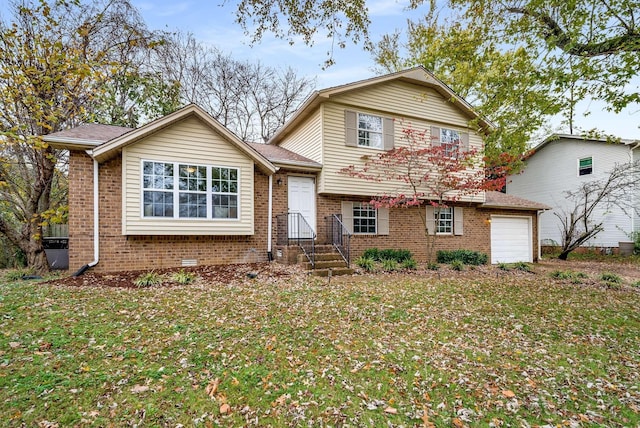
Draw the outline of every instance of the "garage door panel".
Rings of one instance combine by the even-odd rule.
[[[527,217],[492,216],[491,223],[491,262],[495,263],[532,262],[532,243],[531,218]]]

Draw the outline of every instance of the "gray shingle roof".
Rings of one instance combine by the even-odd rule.
[[[496,191],[485,192],[485,203],[481,205],[484,208],[509,208],[525,210],[548,210],[552,208],[544,204],[532,201],[526,199]]]
[[[276,145],[255,143],[246,143],[251,147],[261,154],[266,158],[273,163],[286,165],[297,166],[312,168],[322,168],[321,164],[305,157]]]
[[[53,137],[59,139],[70,138],[68,139],[90,140],[98,142],[105,142],[122,135],[132,130],[133,128],[109,125],[95,124],[84,124],[77,127],[50,134],[46,137]]]

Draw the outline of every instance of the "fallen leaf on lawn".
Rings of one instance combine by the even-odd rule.
[[[503,390],[501,394],[507,398],[514,398],[516,394],[513,391],[509,390]]]
[[[225,403],[221,405],[219,410],[221,414],[228,414],[232,411],[231,410],[230,406],[226,403]]]
[[[145,385],[141,385],[137,384],[132,387],[130,391],[135,394],[136,393],[140,393],[145,392],[149,390],[149,387]]]
[[[460,428],[464,427],[464,424],[461,419],[458,418],[454,418],[452,421],[452,423],[456,428]]]
[[[9,342],[9,346],[13,349],[17,348],[21,346],[21,343],[19,342]]]
[[[386,407],[384,410],[385,413],[392,414],[397,414],[398,412],[399,411],[395,408],[391,407]]]
[[[426,407],[423,407],[423,411],[421,419],[422,419],[424,428],[435,428],[435,425],[431,422],[429,421],[428,412]]]
[[[205,390],[205,391],[209,397],[214,398],[219,386],[220,381],[219,378],[216,378],[211,381],[210,381]]]

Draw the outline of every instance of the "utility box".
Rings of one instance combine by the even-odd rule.
[[[49,265],[51,269],[62,270],[68,269],[69,265],[68,237],[45,237],[43,240],[43,245]]]

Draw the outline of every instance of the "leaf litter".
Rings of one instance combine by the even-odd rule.
[[[7,426],[131,425],[166,426],[216,425],[237,426],[593,426],[637,426],[640,420],[640,344],[640,294],[634,289],[616,290],[557,282],[542,274],[499,274],[486,268],[464,275],[438,275],[430,273],[336,277],[329,284],[290,267],[263,265],[221,269],[217,280],[201,272],[191,285],[134,289],[101,282],[99,275],[82,279],[95,282],[82,287],[64,279],[56,284],[11,284],[1,287],[0,362],[1,413],[9,416]],[[256,279],[247,278],[248,272],[259,271]]]

